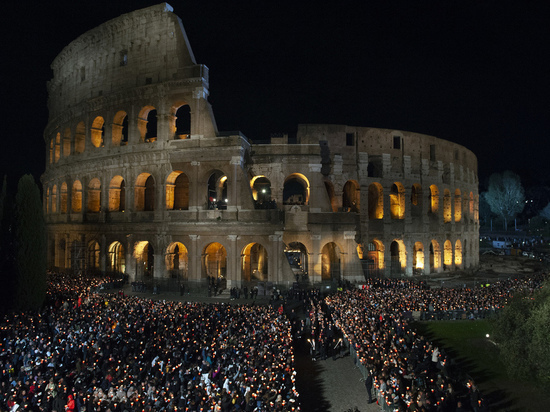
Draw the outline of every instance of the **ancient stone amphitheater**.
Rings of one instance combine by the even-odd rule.
[[[243,134],[219,132],[209,102],[209,68],[196,62],[181,21],[165,3],[120,16],[84,34],[65,47],[52,63],[53,77],[49,84],[49,121],[44,134],[47,150],[47,168],[42,177],[50,268],[78,272],[124,272],[133,280],[192,282],[219,279],[229,287],[255,282],[288,285],[297,279],[314,283],[339,280],[360,281],[369,276],[409,276],[477,266],[479,239],[477,158],[471,151],[460,145],[430,136],[396,130],[321,124],[298,125],[296,139],[279,134],[264,144],[253,144]]]

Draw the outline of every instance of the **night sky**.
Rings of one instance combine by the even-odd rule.
[[[210,102],[220,131],[240,131],[253,141],[264,141],[274,132],[294,134],[299,123],[326,123],[397,129],[429,134],[462,144],[477,155],[482,183],[493,171],[514,170],[525,181],[550,181],[550,115],[550,8],[543,1],[423,0],[346,1],[244,1],[199,0],[169,2],[182,20],[197,62],[210,68]],[[51,0],[19,2],[2,6],[2,89],[3,121],[0,176],[7,173],[11,182],[26,172],[39,177],[45,166],[44,129],[47,123],[47,102],[46,83],[52,76],[50,64],[61,50],[80,35],[104,22],[120,15],[159,2],[138,0],[86,1]]]

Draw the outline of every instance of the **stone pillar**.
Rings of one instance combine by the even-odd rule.
[[[188,235],[191,240],[191,245],[188,258],[188,280],[192,282],[200,282],[201,280],[202,263],[201,260],[201,252],[198,248],[197,242],[200,238],[200,235]]]
[[[236,243],[239,237],[236,235],[228,235],[227,238],[230,242],[231,246],[227,252],[227,290],[234,286],[240,287],[241,281],[241,275],[239,266],[240,260],[240,254],[237,249],[237,245]]]
[[[199,176],[200,162],[196,161],[191,161],[192,170],[190,175],[189,190],[189,197],[190,195],[189,204],[189,210],[195,211],[203,209],[203,203],[199,195]],[[206,199],[203,200],[206,201]]]
[[[239,202],[238,195],[238,190],[239,170],[241,166],[241,156],[232,156],[230,163],[233,167],[232,168],[232,175],[229,181],[230,186],[228,192],[229,199],[228,200],[227,211],[237,211],[237,206]]]
[[[308,260],[309,264],[308,273],[310,280],[313,284],[322,281],[322,256],[320,248],[321,235],[311,235],[311,239],[312,249],[308,251],[309,255]]]
[[[276,283],[280,283],[286,279],[283,279],[283,274],[281,264],[283,261],[283,257],[286,259],[283,255],[282,238],[282,232],[276,232],[272,235],[269,235],[269,239],[271,244],[271,250],[273,255],[271,258],[268,254],[268,275],[267,280]]]
[[[126,271],[129,275],[130,280],[137,281],[137,273],[136,260],[133,255],[134,249],[133,251],[134,243],[134,235],[128,234],[127,239],[125,247],[125,261]]]
[[[131,110],[128,114],[128,145],[138,144],[141,140],[140,132],[138,126],[138,120],[136,112],[136,108],[132,106]]]

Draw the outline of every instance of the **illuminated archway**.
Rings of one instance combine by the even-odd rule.
[[[155,195],[155,184],[154,179],[152,175],[148,173],[142,173],[137,177],[136,181],[134,193],[134,206],[136,211],[154,211]]]
[[[174,135],[175,139],[186,139],[190,138],[191,128],[191,119],[190,106],[187,104],[183,104],[179,106],[175,112],[174,119]]]
[[[384,212],[383,209],[383,186],[379,183],[376,182],[369,185],[368,192],[368,207],[369,219],[374,220],[379,219],[383,219]]]
[[[454,208],[455,206],[454,214],[454,218],[455,222],[460,222],[462,218],[462,198],[460,189],[456,189],[455,191],[454,198]]]
[[[288,205],[306,205],[309,203],[310,187],[308,179],[302,174],[298,173],[295,173],[288,176],[285,180],[283,190],[283,204]]]
[[[55,185],[52,187],[51,200],[51,213],[57,213],[57,185]]]
[[[227,257],[227,253],[225,247],[219,243],[213,242],[206,246],[203,251],[202,258],[202,270],[201,272],[202,278],[217,279],[226,279]]]
[[[341,269],[340,250],[335,242],[331,242],[324,245],[321,252],[321,279],[324,281],[339,280],[341,276]]]
[[[305,278],[308,276],[309,258],[307,248],[302,243],[298,242],[292,242],[285,246],[285,251],[284,251],[292,271],[297,278]]]
[[[411,191],[411,216],[416,218],[417,217],[421,217],[423,204],[422,199],[422,188],[420,184],[413,184]]]
[[[384,263],[384,247],[383,243],[376,239],[367,244],[367,263],[366,267],[367,277],[380,277],[383,275]]]
[[[180,171],[173,171],[168,177],[166,181],[166,210],[188,210],[189,206],[189,180],[186,174]]]
[[[448,223],[451,222],[452,218],[451,195],[449,189],[444,189],[443,204],[443,211],[444,223]]]
[[[68,202],[68,189],[67,184],[68,183],[64,182],[61,184],[60,199],[60,211],[63,215],[64,214],[68,213],[67,200]]]
[[[57,133],[55,139],[54,160],[56,164],[59,160],[61,155],[61,137],[60,133]]]
[[[216,170],[210,174],[207,185],[208,208],[211,209],[221,209],[219,210],[227,209],[227,205],[229,201],[228,196],[228,178],[222,171]]]
[[[415,242],[413,250],[413,268],[414,272],[420,274],[423,272],[424,266],[424,248],[422,243],[420,242]]]
[[[104,143],[103,138],[104,140],[104,121],[103,117],[99,116],[94,119],[92,124],[91,133],[91,142],[94,147],[102,147]]]
[[[93,271],[95,271],[99,270],[100,258],[100,247],[98,242],[94,240],[95,241],[91,241],[88,245],[88,261],[87,268]]]
[[[447,270],[451,270],[452,268],[453,258],[452,260],[453,254],[452,245],[450,240],[446,240],[444,243],[444,269]]]
[[[165,256],[165,261],[166,269],[169,274],[170,278],[176,278],[182,280],[186,280],[188,277],[188,251],[184,244],[180,242],[172,242],[167,248]]]
[[[430,213],[434,215],[437,215],[439,211],[439,190],[437,186],[435,185],[431,185],[430,188]]]
[[[140,138],[141,142],[151,143],[157,140],[157,112],[154,106],[144,106],[139,113],[137,121],[138,125],[138,129],[140,134]]]
[[[118,111],[115,115],[113,120],[112,129],[112,145],[117,146],[126,145],[128,141],[128,117],[126,111]]]
[[[267,250],[260,243],[249,243],[243,250],[241,256],[241,279],[245,281],[268,281],[268,259]]]
[[[121,242],[116,241],[111,244],[108,249],[108,253],[109,265],[111,271],[120,273],[124,273],[126,268],[125,261],[125,252],[124,247]]]
[[[469,197],[469,217],[470,221],[473,221],[474,219],[474,197],[473,192],[470,192]]]
[[[360,187],[357,181],[351,180],[346,182],[344,186],[343,191],[342,204],[344,211],[356,212],[357,214],[360,210]]]
[[[136,278],[151,278],[154,274],[154,249],[152,245],[147,241],[139,241],[135,244],[133,257],[136,259]]]
[[[251,179],[250,183],[252,191],[252,195],[255,202],[255,207],[259,209],[272,208],[271,186],[271,182],[267,177],[263,176],[256,176]]]
[[[72,212],[78,213],[82,211],[82,185],[80,181],[76,180],[73,184],[72,188],[71,199],[71,206]]]
[[[441,266],[441,254],[440,247],[438,242],[434,240],[430,243],[430,273],[433,273],[437,271]]]
[[[394,240],[390,246],[391,262],[391,266],[390,271],[392,276],[395,275],[400,275],[404,273],[406,265],[406,251],[404,243],[402,240]]]
[[[405,215],[405,190],[403,185],[399,182],[395,182],[391,187],[390,198],[390,213],[392,219],[404,219]]]
[[[85,130],[86,130],[84,122],[79,122],[76,127],[75,138],[75,145],[74,149],[75,153],[83,153],[85,149],[85,137],[86,133]]]
[[[462,268],[463,259],[462,252],[462,246],[461,242],[458,238],[455,243],[455,258],[454,260],[456,269],[457,268]]]
[[[111,179],[109,187],[109,212],[121,212],[125,210],[125,182],[121,175],[117,175]]]
[[[65,128],[63,136],[63,148],[62,153],[63,157],[66,157],[70,155],[71,151],[71,132],[69,128]]]
[[[100,182],[98,178],[93,178],[90,182],[88,186],[88,204],[87,211],[92,213],[96,213],[100,211],[101,205],[101,186]]]
[[[45,206],[46,214],[49,214],[51,209],[50,196],[50,189],[49,186],[46,190],[45,199]]]

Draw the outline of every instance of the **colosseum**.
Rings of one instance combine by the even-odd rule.
[[[397,130],[325,124],[298,125],[295,139],[285,134],[272,136],[269,142],[254,144],[240,132],[219,132],[209,102],[209,69],[196,62],[181,21],[165,3],[123,15],[83,34],[64,48],[52,63],[53,77],[48,84],[49,119],[44,135],[47,150],[46,169],[42,179],[48,236],[48,266],[52,269],[79,272],[122,272],[135,281],[204,283],[215,278],[228,288],[245,284],[290,285],[298,279],[313,284],[346,280],[359,283],[369,277],[426,275],[475,267],[479,260],[478,184],[476,156],[463,146],[431,136]]]

